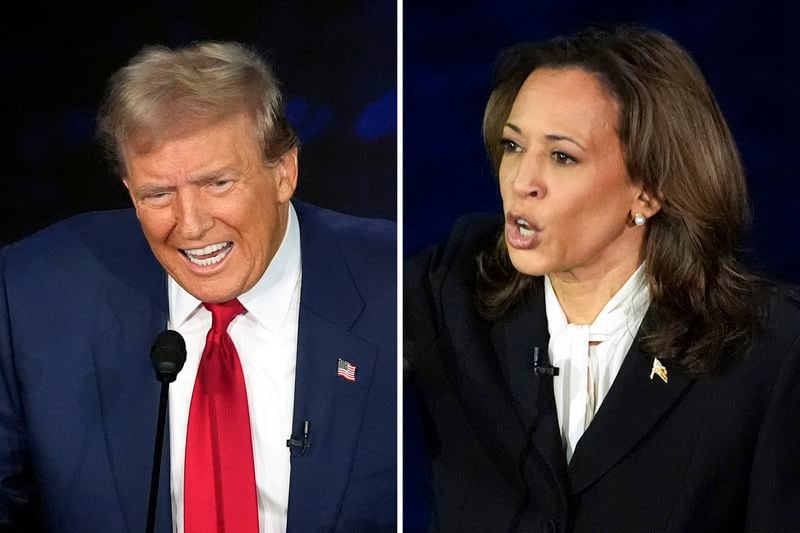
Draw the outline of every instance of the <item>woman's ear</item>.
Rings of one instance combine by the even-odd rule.
[[[631,208],[628,214],[628,224],[631,226],[644,226],[647,220],[660,211],[661,207],[661,202],[659,198],[647,192],[643,189],[639,189],[631,204]]]
[[[639,214],[648,219],[655,215],[661,208],[661,202],[659,198],[649,193],[641,187],[636,194],[631,205],[630,212],[632,217]]]

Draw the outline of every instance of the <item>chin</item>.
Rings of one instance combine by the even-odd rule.
[[[535,258],[529,256],[530,252],[509,249],[509,257],[514,268],[522,274],[530,276],[542,276],[548,273],[549,271],[543,263]]]
[[[216,304],[228,302],[236,298],[238,296],[218,295],[206,295],[203,298],[202,295],[193,295],[197,298],[204,303],[212,304]]]
[[[179,283],[187,292],[202,302],[207,303],[223,303],[234,299],[239,296],[239,292],[235,289],[229,286],[221,287],[209,286],[212,284],[194,283],[190,282],[185,284]]]

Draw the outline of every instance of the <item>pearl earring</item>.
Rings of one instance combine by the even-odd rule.
[[[646,223],[646,219],[644,215],[641,213],[635,213],[633,218],[634,224],[638,226],[642,226]]]

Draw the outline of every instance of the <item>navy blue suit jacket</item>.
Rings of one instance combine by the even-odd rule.
[[[0,487],[0,523],[11,523],[25,531],[144,531],[160,388],[148,359],[151,342],[167,323],[166,274],[149,249],[132,210],[84,214],[55,225],[0,251]],[[301,294],[293,424],[295,437],[301,435],[304,420],[310,421],[309,448],[301,457],[292,457],[288,517],[288,531],[379,531],[395,529],[396,497],[396,308],[395,228],[392,223],[346,216],[296,202],[301,238],[303,276]],[[168,437],[159,493],[156,531],[171,532]],[[357,365],[357,380],[352,383],[336,376],[338,357]]]

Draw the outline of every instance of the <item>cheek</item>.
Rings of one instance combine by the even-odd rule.
[[[500,191],[501,199],[504,203],[508,202],[509,198],[508,192],[508,188],[505,181],[501,179],[499,182],[499,187]]]
[[[499,187],[501,199],[504,205],[504,207],[506,210],[513,199],[513,193],[511,189],[512,184],[509,179],[505,179],[501,176],[499,179]]]
[[[600,230],[604,226],[616,226],[620,221],[624,222],[636,192],[634,187],[630,184],[626,176],[616,172],[592,173],[582,183],[578,182],[569,187],[564,188],[560,197],[561,212],[560,217],[564,220],[579,225],[587,226],[588,232]]]
[[[249,205],[246,210],[238,209],[227,217],[228,224],[235,228],[245,242],[249,252],[255,255],[264,255],[273,241],[282,237],[279,233],[279,218],[274,205],[267,203],[256,203]]]
[[[579,264],[595,256],[599,255],[621,237],[625,229],[626,213],[620,202],[610,198],[604,199],[597,196],[590,204],[582,206],[567,213],[561,218],[559,236],[557,240],[555,254],[561,256],[564,261],[571,264]]]
[[[143,208],[137,210],[137,215],[143,231],[148,240],[152,244],[159,244],[164,242],[170,234],[171,230],[174,225],[173,218],[166,208],[159,210],[150,210]]]
[[[602,191],[598,190],[588,194],[581,193],[564,195],[561,199],[560,208],[552,213],[552,221],[551,228],[558,237],[553,244],[565,251],[578,252],[593,248],[596,244],[607,239],[608,234],[617,232],[620,226],[619,221],[624,221],[624,215],[620,215],[619,202],[610,197]]]
[[[568,204],[568,208],[563,212],[559,218],[564,229],[578,241],[592,238],[609,231],[619,225],[620,213],[619,202],[600,193],[586,198],[577,199]]]

